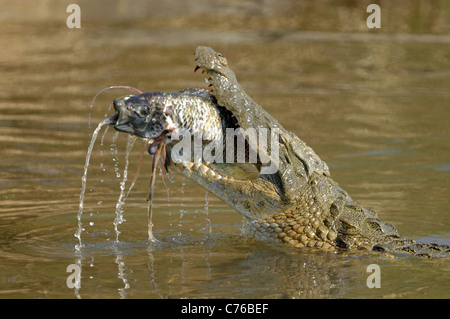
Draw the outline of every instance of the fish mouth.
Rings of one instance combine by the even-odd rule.
[[[127,133],[132,134],[136,134],[135,130],[134,130],[131,122],[130,121],[130,116],[131,114],[129,109],[125,105],[123,100],[114,99],[113,104],[115,112],[111,115],[109,125],[114,127],[118,131]]]
[[[110,116],[109,121],[109,125],[114,127],[118,131],[128,133],[146,139],[155,139],[165,134],[166,129],[168,128],[166,118],[162,110],[158,106],[148,107],[147,102],[147,93],[134,96],[129,96],[122,99],[115,99],[113,102],[115,113]],[[143,113],[143,109],[145,109],[145,114]]]
[[[109,117],[109,125],[114,127],[115,130],[137,136],[142,138],[143,142],[147,147],[150,155],[155,155],[158,149],[159,143],[164,142],[167,132],[165,122],[164,124],[165,118],[161,116],[161,112],[157,110],[153,113],[159,116],[157,120],[153,121],[147,116],[139,115],[139,105],[136,105],[136,100],[141,101],[144,94],[134,96],[129,96],[122,99],[114,99],[113,104],[115,112]],[[153,129],[150,133],[149,128]]]

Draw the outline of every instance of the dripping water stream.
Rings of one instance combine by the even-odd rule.
[[[206,215],[205,219],[207,222],[208,232],[208,236],[210,236],[212,232],[212,227],[211,220],[209,216],[209,194],[207,190],[205,192],[205,199],[204,210]]]
[[[114,224],[114,228],[116,235],[115,243],[119,243],[119,236],[120,232],[118,229],[118,225],[122,224],[125,220],[123,216],[123,206],[125,203],[127,197],[131,190],[132,185],[126,194],[125,190],[125,186],[127,179],[128,174],[129,156],[136,140],[137,140],[137,137],[132,135],[128,135],[128,140],[126,148],[125,163],[123,174],[123,178],[120,184],[120,194],[116,204],[115,213],[116,213],[116,217],[113,223]]]
[[[91,140],[87,153],[84,167],[84,171],[83,175],[81,179],[82,181],[82,185],[79,198],[80,198],[78,216],[77,214],[78,228],[74,235],[78,240],[78,244],[75,245],[75,250],[80,251],[83,246],[82,242],[81,235],[84,230],[82,222],[82,217],[84,205],[84,200],[86,188],[87,180],[87,175],[91,156],[94,145],[98,135],[102,127],[109,122],[108,117],[98,124],[97,128],[93,132]]]

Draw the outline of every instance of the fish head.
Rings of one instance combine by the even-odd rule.
[[[165,129],[167,120],[161,101],[161,96],[156,92],[151,92],[133,96],[126,97],[122,99],[115,99],[113,102],[115,113],[111,116],[109,125],[114,127],[118,131],[127,133],[148,139],[154,139],[162,135]]]

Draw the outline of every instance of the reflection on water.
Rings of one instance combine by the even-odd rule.
[[[296,133],[329,164],[333,178],[361,204],[374,209],[383,220],[395,224],[403,236],[448,244],[449,122],[449,8],[444,1],[381,2],[382,29],[366,30],[364,2],[245,1],[231,2],[197,0],[189,5],[171,1],[108,1],[78,1],[82,11],[82,29],[74,30],[66,28],[66,3],[50,0],[31,7],[26,1],[1,1],[2,43],[6,43],[0,55],[0,297],[105,298],[238,297],[242,298],[371,297],[449,297],[448,265],[444,262],[371,255],[340,254],[330,255],[313,250],[266,246],[251,239],[242,225],[242,217],[215,197],[181,176],[156,180],[153,211],[154,234],[159,241],[148,245],[146,205],[151,164],[150,157],[145,155],[141,174],[129,195],[125,196],[131,182],[123,172],[136,172],[142,147],[132,146],[127,137],[107,129],[99,133],[91,158],[83,205],[82,231],[83,250],[75,251],[81,181],[87,150],[96,125],[111,113],[111,100],[129,92],[121,89],[104,91],[90,109],[91,100],[100,89],[114,85],[129,85],[145,91],[176,91],[189,87],[205,87],[202,77],[193,73],[192,53],[196,45],[209,45],[224,53],[246,91],[290,130]],[[367,289],[366,266],[376,262],[382,270],[382,289]],[[73,290],[66,286],[68,264],[82,267],[80,286]]]

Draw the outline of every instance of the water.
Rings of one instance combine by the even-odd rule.
[[[118,229],[118,225],[122,224],[125,220],[123,216],[124,212],[123,209],[126,199],[125,188],[128,174],[129,156],[131,152],[132,148],[134,144],[138,137],[129,135],[128,138],[128,142],[126,147],[125,162],[125,166],[123,172],[123,178],[120,184],[120,194],[116,204],[115,213],[116,213],[116,217],[114,221],[114,229],[116,233],[116,243],[120,242],[119,241],[119,236],[120,232]],[[127,195],[131,191],[132,187],[130,187]],[[117,177],[117,172],[116,175]]]
[[[110,128],[99,132],[90,160],[82,214],[82,251],[76,251],[80,190],[87,150],[94,127],[113,111],[109,107],[113,98],[133,93],[124,89],[106,90],[96,98],[95,107],[90,107],[92,99],[102,88],[128,85],[147,91],[177,91],[189,87],[205,87],[202,75],[194,72],[193,52],[196,45],[208,45],[225,54],[244,89],[285,127],[303,139],[330,167],[332,176],[357,202],[376,211],[382,220],[396,225],[400,234],[414,239],[447,243],[450,237],[448,213],[450,115],[448,6],[441,2],[410,1],[406,4],[381,2],[382,28],[367,31],[365,7],[361,2],[319,2],[283,1],[214,3],[216,10],[210,11],[211,2],[197,0],[184,7],[153,1],[113,2],[77,0],[82,10],[82,28],[74,30],[66,28],[66,3],[51,0],[31,7],[24,1],[2,1],[0,36],[7,45],[0,53],[0,207],[0,298],[435,298],[450,298],[449,262],[364,254],[333,254],[268,245],[254,241],[242,226],[242,217],[215,196],[186,179],[174,174],[156,180],[153,208],[153,233],[159,242],[148,244],[147,198],[152,158],[144,152],[141,173],[127,196],[131,178],[127,177],[123,208],[125,221],[118,226],[119,238],[113,225],[125,170],[136,173],[142,147],[131,148],[126,165],[128,135],[117,134]],[[369,264],[381,266],[381,289],[369,289],[366,285]],[[68,266],[74,264],[81,268],[79,286],[67,288]]]
[[[84,167],[84,171],[83,175],[81,179],[82,183],[79,199],[79,208],[78,212],[77,219],[78,228],[74,236],[78,239],[78,243],[75,247],[76,251],[80,251],[83,246],[82,242],[81,235],[84,229],[83,228],[82,217],[84,205],[84,199],[86,190],[87,180],[87,175],[89,167],[90,159],[98,134],[103,126],[109,122],[109,119],[105,119],[99,123],[97,127],[94,131],[92,135],[91,141],[89,145],[87,153]],[[117,214],[117,209],[116,212]]]

